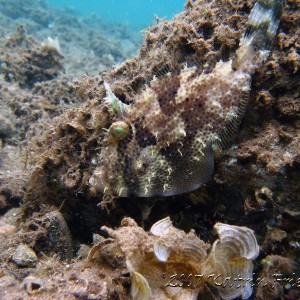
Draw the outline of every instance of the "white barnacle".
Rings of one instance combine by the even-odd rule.
[[[58,38],[53,38],[49,36],[50,37],[46,37],[48,38],[44,40],[41,44],[42,48],[51,48],[55,49],[58,53],[61,53],[61,51]]]
[[[212,104],[213,107],[221,109],[222,108],[221,104],[217,101],[213,101]]]
[[[90,178],[89,181],[89,185],[93,188],[98,192],[103,193],[101,192],[106,193],[104,192],[108,189],[107,184],[104,179],[104,173],[102,169],[96,169],[94,173]]]
[[[182,128],[181,127],[178,131],[179,135],[185,137],[186,135],[186,131]]]

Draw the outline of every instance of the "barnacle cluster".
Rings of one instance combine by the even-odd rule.
[[[131,294],[134,299],[195,299],[206,283],[211,284],[220,289],[220,296],[224,299],[233,299],[241,295],[244,299],[250,298],[252,291],[251,283],[252,277],[252,261],[258,256],[259,248],[252,230],[248,228],[219,223],[214,226],[219,236],[212,246],[208,255],[209,245],[198,238],[192,229],[187,235],[184,231],[174,228],[171,221],[169,217],[155,223],[148,234],[130,218],[123,219],[122,226],[118,230],[113,230],[104,226],[102,229],[106,230],[115,240],[119,245],[126,258],[126,264],[131,274],[132,279]],[[236,280],[241,277],[243,278],[243,282]]]

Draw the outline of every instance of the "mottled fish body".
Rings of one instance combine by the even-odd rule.
[[[276,34],[280,18],[282,1],[276,0],[258,1],[254,6],[249,17],[248,28],[242,38],[234,59],[226,62],[218,62],[212,72],[207,74],[197,72],[197,68],[186,68],[179,72],[170,73],[160,78],[155,78],[136,99],[132,105],[127,106],[117,99],[106,82],[105,85],[107,92],[106,102],[115,116],[115,121],[108,129],[100,155],[99,162],[89,182],[92,187],[101,192],[123,197],[132,195],[141,197],[164,196],[174,195],[195,190],[211,178],[214,167],[214,157],[213,146],[227,144],[235,134],[247,107],[252,76],[268,57],[268,50],[272,40]]]

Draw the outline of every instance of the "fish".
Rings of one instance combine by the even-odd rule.
[[[282,0],[258,0],[253,7],[249,16],[247,28],[240,41],[239,47],[231,60],[217,62],[211,73],[199,72],[197,67],[185,67],[179,71],[169,72],[163,76],[154,77],[136,97],[132,104],[128,105],[119,100],[111,89],[109,83],[105,82],[106,96],[103,100],[114,120],[107,130],[99,156],[99,162],[89,180],[90,186],[99,192],[119,197],[135,196],[140,197],[171,196],[193,191],[210,180],[214,170],[214,151],[219,147],[223,147],[231,142],[236,134],[247,108],[252,78],[255,73],[263,64],[269,56],[271,46],[278,29],[282,8]]]

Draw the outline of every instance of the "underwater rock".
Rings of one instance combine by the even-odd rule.
[[[0,222],[0,235],[8,236],[12,234],[16,229],[16,227],[12,225],[5,223],[1,221]]]
[[[289,288],[282,279],[284,278],[283,274],[292,274],[293,266],[293,261],[287,258],[277,255],[267,255],[262,261],[263,268],[258,277],[263,281],[258,285],[256,294],[254,300],[270,300],[283,298],[285,288]],[[297,299],[297,294],[299,298],[299,289],[297,292],[297,288],[291,288],[291,290],[294,290],[295,298],[291,297],[286,299]],[[291,280],[291,285],[295,283],[293,276],[289,275]]]
[[[24,244],[20,244],[16,249],[12,257],[12,261],[16,264],[21,267],[34,267],[36,264],[37,260],[37,256],[36,254],[28,245]]]
[[[108,232],[119,246],[125,255],[127,267],[130,271],[132,280],[131,293],[133,299],[195,299],[204,286],[206,282],[215,286],[219,289],[220,295],[223,299],[233,299],[240,296],[247,300],[252,294],[251,282],[253,266],[252,262],[258,255],[259,249],[253,231],[247,228],[218,223],[214,226],[220,238],[212,246],[209,254],[207,254],[209,246],[197,237],[192,229],[187,235],[184,231],[174,228],[169,217],[155,223],[148,233],[138,226],[132,218],[123,219],[121,228],[114,230],[103,225],[102,229]],[[240,277],[244,280],[243,285],[236,279]],[[221,282],[220,286],[215,282]]]
[[[43,216],[42,221],[47,232],[46,236],[43,240],[39,242],[38,248],[49,255],[55,255],[59,256],[61,260],[68,260],[72,258],[74,253],[73,252],[73,244],[71,234],[67,224],[62,214],[58,211],[54,211],[47,213]]]
[[[6,39],[0,53],[0,62],[1,60],[0,70],[3,75],[5,80],[9,82],[17,82],[22,87],[32,87],[37,82],[50,80],[58,76],[59,72],[63,71],[63,66],[62,62],[63,56],[53,47],[44,47],[33,39],[26,36],[24,27],[20,26],[12,37]]]
[[[103,81],[109,82],[113,94],[125,104],[134,102],[138,95],[143,94],[144,87],[152,80],[154,75],[160,79],[164,78],[169,71],[173,73],[183,71],[185,62],[190,67],[197,65],[200,73],[210,73],[222,57],[232,59],[238,47],[238,43],[246,28],[247,17],[255,1],[189,1],[184,12],[177,16],[171,22],[159,21],[157,25],[147,30],[145,34],[145,41],[140,53],[135,59],[124,62],[116,68],[98,77],[85,77],[75,82],[74,87],[85,103],[70,113],[69,110],[51,122],[51,126],[36,131],[39,141],[34,144],[35,153],[31,156],[35,169],[28,186],[24,209],[40,210],[40,203],[58,206],[67,198],[70,205],[66,207],[79,227],[84,227],[86,218],[97,220],[88,227],[91,233],[104,224],[113,228],[122,216],[131,216],[138,220],[140,216],[135,207],[143,206],[147,199],[141,200],[131,197],[125,201],[121,199],[115,202],[114,215],[104,216],[97,205],[102,198],[101,174],[97,175],[97,168],[101,163],[99,156],[104,146],[104,141],[111,124],[117,121],[117,117],[111,115],[103,99],[107,96]],[[238,207],[249,194],[255,197],[255,191],[266,185],[273,193],[272,199],[284,209],[294,212],[299,202],[298,182],[299,148],[299,125],[297,121],[297,96],[299,92],[299,70],[295,73],[282,63],[288,51],[297,50],[299,31],[299,7],[296,1],[290,1],[288,5],[284,2],[283,15],[279,30],[279,39],[275,38],[272,53],[264,65],[253,74],[250,95],[250,103],[236,145],[226,150],[217,159],[215,176],[210,184],[199,191],[178,197],[173,197],[176,202],[185,201],[180,212],[173,210],[173,202],[154,200],[155,205],[144,224],[148,224],[166,215],[167,213],[194,224],[196,232],[203,232],[207,241],[211,235],[207,225],[214,220],[252,226],[263,242],[266,232],[263,224],[280,220],[280,212],[270,209],[254,210],[246,216]],[[169,255],[163,245],[158,244],[160,260],[165,260]],[[199,206],[189,209],[192,197]],[[283,106],[286,101],[286,96],[290,101],[290,110]],[[94,218],[90,211],[101,216]],[[74,175],[75,180],[70,180],[69,175]],[[84,114],[85,118],[76,118]]]
[[[0,113],[0,139],[4,140],[12,134],[13,130],[13,126],[10,120],[4,116]]]
[[[7,237],[13,234],[17,231],[17,221],[20,217],[22,213],[22,209],[18,207],[19,208],[13,208],[9,210],[2,216],[0,216],[0,236],[1,236],[5,237],[0,241],[3,243]]]

